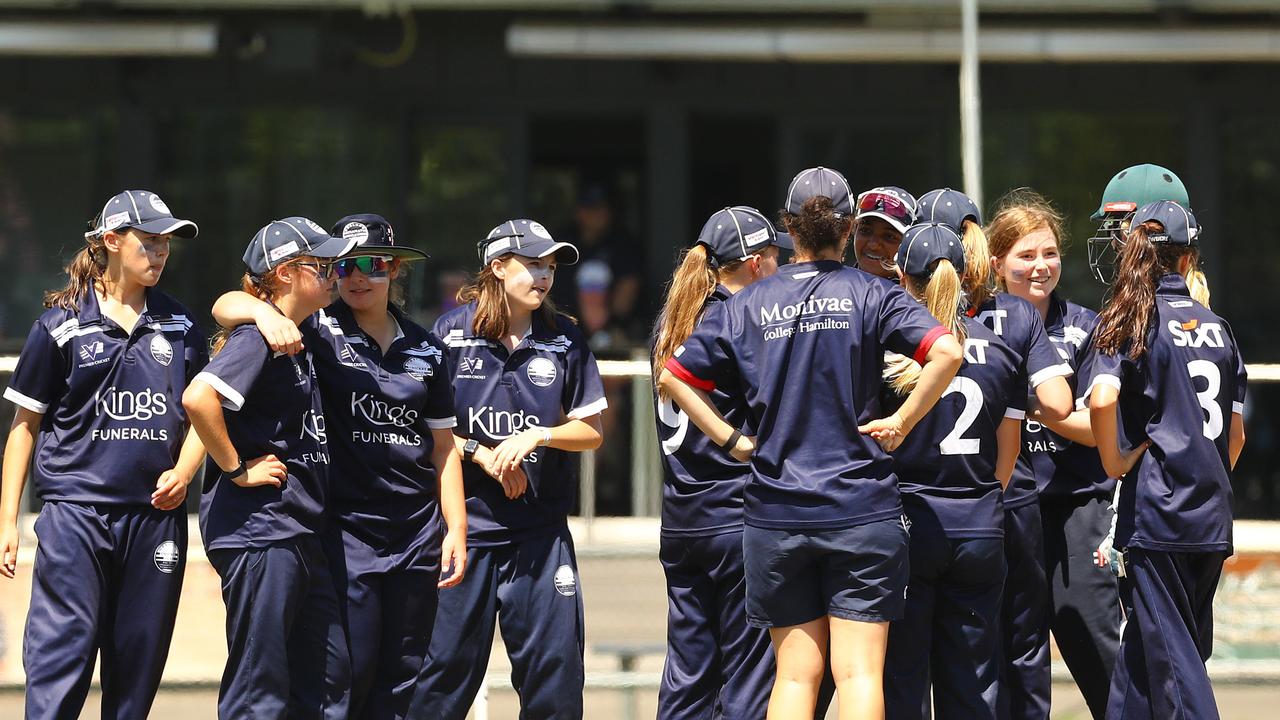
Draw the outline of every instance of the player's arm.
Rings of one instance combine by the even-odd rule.
[[[1019,453],[1021,444],[1022,419],[1014,417],[1004,417],[997,429],[997,461],[995,471],[996,479],[1000,482],[1002,489],[1006,489],[1011,479]]]
[[[1043,381],[1033,389],[1039,407],[1037,411],[1038,417],[1033,418],[1043,423],[1058,422],[1066,419],[1072,414],[1073,399],[1070,385],[1065,376],[1057,376]]]
[[[1109,477],[1116,478],[1124,477],[1150,445],[1149,439],[1126,453],[1119,446],[1118,413],[1118,403],[1119,389],[1109,384],[1098,384],[1091,390],[1089,398],[1089,413],[1094,436],[1103,466]]]
[[[20,538],[17,525],[22,493],[25,486],[31,458],[43,414],[18,406],[5,447],[0,490],[0,576],[15,578]]]
[[[450,428],[432,428],[431,432],[434,443],[431,461],[437,471],[438,485],[437,489],[441,513],[447,529],[442,543],[441,576],[437,586],[442,588],[457,585],[464,578],[467,561],[467,521],[465,493],[461,465],[461,454],[453,442],[454,437]]]
[[[1232,413],[1228,441],[1229,457],[1232,469],[1234,469],[1242,451],[1245,441],[1244,419],[1241,413]]]
[[[153,507],[165,511],[175,509],[185,501],[188,487],[194,477],[205,457],[205,450],[198,434],[194,429],[188,429],[178,460],[173,468],[164,472],[157,482],[157,486],[151,497]]]
[[[659,389],[663,395],[670,398],[711,441],[722,447],[737,433],[739,435],[733,447],[728,449],[732,456],[743,461],[747,460],[755,449],[754,438],[743,435],[726,420],[705,392],[685,383],[682,379],[664,368],[657,379]]]
[[[182,397],[184,407],[194,429],[210,456],[223,472],[229,474],[239,467],[242,459],[230,439],[226,426],[219,391],[198,376],[188,386]],[[230,478],[235,484],[245,487],[265,485],[280,487],[287,474],[286,466],[271,454],[256,458],[244,460],[245,468],[240,474]]]
[[[1042,408],[1033,415],[1033,419],[1038,420],[1057,434],[1073,442],[1090,447],[1097,447],[1090,419],[1090,412],[1087,408],[1070,413],[1064,420],[1055,421],[1045,416]]]
[[[253,323],[258,329],[273,351],[292,355],[304,349],[299,326],[274,308],[271,304],[242,291],[230,291],[217,298],[211,312],[214,318],[222,327],[233,328],[239,325]]]

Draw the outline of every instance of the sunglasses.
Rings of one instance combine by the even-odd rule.
[[[857,200],[859,214],[867,212],[879,212],[905,224],[911,224],[914,219],[914,211],[904,203],[902,199],[888,193],[868,191],[860,195]]]
[[[328,279],[332,271],[333,267],[332,263],[312,262],[295,262],[291,264],[300,267],[304,267],[309,269],[316,273],[317,277],[322,280]]]
[[[369,277],[385,277],[389,273],[392,257],[379,255],[345,258],[337,261],[335,265],[339,278],[348,278],[357,270]]]

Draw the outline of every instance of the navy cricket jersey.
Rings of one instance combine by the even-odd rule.
[[[444,340],[453,377],[454,407],[458,421],[456,434],[493,448],[506,438],[533,427],[554,427],[567,419],[584,419],[598,414],[608,407],[596,362],[579,329],[567,318],[557,315],[555,327],[548,327],[536,313],[530,331],[510,354],[502,343],[474,335],[475,302],[445,313],[435,322],[434,333]],[[562,527],[577,498],[578,454],[548,447],[538,447],[522,463],[529,483],[525,494],[513,500],[506,498],[500,483],[473,462],[463,462],[468,514],[468,543],[472,546],[499,546]]]
[[[706,436],[671,399],[663,400],[654,393],[657,432],[662,452],[664,475],[661,533],[665,536],[707,536],[741,529],[743,522],[743,489],[751,473],[750,465],[736,460]],[[718,387],[710,392],[711,400],[730,424],[740,428],[747,424],[748,410],[735,388]],[[718,286],[704,304],[704,316],[722,310],[722,304],[733,295],[724,286]]]
[[[688,384],[710,393],[718,387],[739,388],[749,409],[749,425],[757,430],[757,448],[751,460],[752,476],[745,490],[745,523],[764,528],[841,528],[895,517],[902,511],[891,459],[873,439],[858,432],[858,426],[883,415],[878,395],[885,349],[923,361],[934,341],[948,332],[919,304],[896,285],[832,260],[787,264],[775,274],[744,289],[722,304],[723,311],[709,313],[666,366]]]
[[[1075,354],[1065,350],[1061,352],[1046,331],[1045,324],[1034,306],[1022,298],[1006,293],[1000,293],[990,298],[977,310],[975,317],[986,325],[1009,347],[1023,358],[1023,370],[1032,391],[1042,383],[1055,377],[1070,377],[1075,371],[1068,359]],[[1028,419],[1024,424],[1024,443],[1011,480],[1003,495],[1004,506],[1011,509],[1035,502],[1038,497],[1037,477],[1032,464],[1032,446],[1041,440],[1038,436],[1043,433],[1041,424]],[[1065,329],[1058,336],[1064,337]]]
[[[43,416],[35,447],[32,474],[38,495],[45,501],[149,505],[159,476],[176,465],[188,422],[180,399],[185,387],[207,361],[207,342],[184,306],[158,290],[146,289],[144,309],[131,332],[102,314],[96,293],[91,291],[78,300],[79,312],[58,308],[46,310],[32,327],[4,396],[14,403]]]
[[[1148,334],[1148,350],[1137,362],[1122,353],[1110,357],[1094,352],[1089,359],[1089,390],[1104,383],[1119,389],[1120,447],[1127,450],[1148,437],[1153,444],[1121,484],[1115,545],[1171,552],[1232,550],[1231,475],[1228,442],[1232,413],[1242,413],[1247,381],[1245,365],[1228,323],[1191,298],[1182,275],[1165,274],[1157,286],[1155,320]]]
[[[206,549],[262,547],[278,541],[319,531],[324,523],[330,473],[325,421],[309,348],[293,356],[272,352],[255,326],[246,324],[233,329],[221,350],[195,378],[212,386],[221,396],[227,432],[241,459],[247,461],[272,453],[287,466],[287,477],[281,488],[266,486],[246,488],[233,483],[210,457],[206,463],[204,487],[200,505],[200,526]]]
[[[415,536],[437,511],[437,470],[431,461],[435,443],[430,430],[456,426],[451,383],[441,341],[393,305],[388,306],[399,332],[385,352],[360,328],[350,308],[339,299],[301,325],[305,344],[312,352],[324,408],[332,460],[330,495],[334,514],[345,529],[380,547],[398,537]]]
[[[1024,360],[982,323],[967,316],[964,321],[968,335],[964,344],[964,363],[940,399],[892,454],[904,505],[918,526],[926,515],[950,538],[1003,537],[1002,489],[995,475],[997,456],[997,430],[1005,418],[1025,418],[1027,379],[1023,369]]]
[[[1040,423],[1029,420],[1024,427],[1023,457],[1027,459],[1034,474],[1040,495],[1046,497],[1086,496],[1111,500],[1115,490],[1115,480],[1107,477],[1096,448],[1075,443],[1056,434]],[[1061,357],[1078,373],[1092,347],[1092,334],[1098,323],[1098,314],[1092,310],[1063,299],[1055,291],[1052,295],[1045,326],[1051,340]],[[1068,378],[1074,397],[1086,386],[1077,375]]]

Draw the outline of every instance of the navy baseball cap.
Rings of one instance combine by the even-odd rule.
[[[704,225],[695,244],[705,245],[718,266],[747,259],[750,255],[760,252],[771,245],[790,250],[794,248],[789,236],[780,236],[766,217],[757,209],[746,206],[727,207],[712,214]]]
[[[1173,201],[1166,200],[1150,203],[1143,206],[1136,211],[1130,223],[1131,228],[1145,222],[1153,221],[1161,224],[1164,228],[1163,233],[1148,234],[1148,239],[1153,243],[1166,243],[1185,246],[1196,246],[1201,229],[1193,214],[1181,205]]]
[[[295,258],[306,256],[321,258],[336,258],[346,254],[356,245],[355,240],[332,236],[311,219],[295,216],[272,221],[258,231],[248,245],[243,256],[244,262],[253,275],[261,275]]]
[[[856,202],[857,211],[856,218],[875,217],[883,219],[901,233],[905,233],[907,229],[917,221],[918,209],[916,199],[904,189],[893,186],[880,186],[864,192],[858,195]]]
[[[852,217],[854,213],[853,194],[845,177],[838,171],[819,166],[800,171],[794,178],[789,186],[784,206],[785,211],[792,214],[799,214],[805,202],[815,196],[821,195],[829,197],[836,212],[843,216]]]
[[[540,258],[555,254],[558,262],[569,265],[578,263],[579,253],[577,247],[569,243],[556,241],[541,223],[527,219],[514,219],[503,223],[490,231],[485,239],[478,244],[478,253],[483,264],[487,264],[492,260],[506,254],[515,254],[523,257]]]
[[[945,224],[939,223],[921,223],[908,228],[899,247],[896,260],[897,264],[904,274],[919,278],[931,277],[933,265],[939,259],[948,259],[958,273],[963,273],[965,266],[965,259],[962,241],[955,231]]]
[[[156,235],[172,234],[185,239],[190,239],[198,236],[198,227],[194,222],[175,218],[168,207],[156,193],[143,190],[126,190],[109,199],[98,216],[91,223],[92,229],[85,233],[86,238],[100,236],[108,231],[133,228],[145,233]]]
[[[943,188],[927,192],[918,199],[917,220],[922,223],[940,223],[946,225],[958,234],[963,233],[963,220],[970,219],[979,225],[984,224],[980,208],[964,193],[948,188]]]
[[[394,231],[388,220],[378,214],[355,214],[346,216],[336,222],[330,230],[330,235],[348,240],[355,240],[355,245],[349,255],[384,255],[409,260],[426,259],[430,255],[415,248],[395,244]]]

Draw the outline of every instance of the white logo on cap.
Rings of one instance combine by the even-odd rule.
[[[127,210],[126,211],[109,215],[103,220],[103,228],[106,230],[113,230],[130,221],[130,214]]]
[[[296,241],[291,241],[269,251],[268,256],[269,262],[274,262],[282,258],[286,257],[299,251],[299,247]]]
[[[150,351],[154,359],[163,366],[169,366],[173,358],[174,351],[172,346],[166,338],[162,335],[155,335],[150,343]]]
[[[767,241],[769,233],[767,228],[763,228],[744,236],[744,243],[748,246],[752,246]]]
[[[433,374],[433,367],[425,360],[418,357],[411,357],[405,361],[404,366],[405,372],[415,379],[421,381],[426,377],[431,377]]]
[[[312,230],[317,233],[323,234],[327,234],[323,228],[313,221],[309,219],[304,219],[304,223]]]
[[[527,369],[527,374],[531,382],[538,387],[546,387],[551,385],[555,380],[557,375],[557,371],[554,363],[550,360],[544,357],[533,358]]]
[[[540,222],[531,222],[529,225],[529,231],[536,236],[544,239],[551,240],[552,236]]]
[[[569,565],[565,564],[558,567],[554,575],[554,584],[558,593],[564,596],[569,597],[576,595],[576,588],[575,575],[573,570]]]
[[[169,208],[161,199],[158,195],[152,194],[150,197],[149,201],[152,207],[158,212],[166,215],[170,215],[172,214]]]
[[[367,226],[359,222],[353,221],[344,226],[342,233],[343,240],[354,240],[359,245],[363,245],[369,240],[369,230]]]
[[[153,553],[153,560],[158,570],[166,574],[172,574],[178,566],[180,558],[180,552],[177,544],[172,541],[164,541],[156,547]]]

